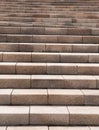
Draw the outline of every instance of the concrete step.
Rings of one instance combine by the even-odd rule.
[[[90,23],[85,23],[87,22],[81,23],[82,22],[77,23],[73,22],[75,23],[70,23],[73,21],[66,23],[68,22],[64,23],[66,22],[50,22],[49,24],[48,20],[45,22],[32,22],[18,21],[0,21],[0,26],[9,26],[14,27],[12,26],[17,27],[21,27],[19,26],[24,27],[47,27],[62,28],[90,28],[88,29],[93,28],[99,28],[99,24],[97,23],[92,23],[94,22]]]
[[[56,8],[50,7],[48,6],[39,8],[41,7],[38,8],[36,7],[30,7],[32,6],[25,7],[24,5],[20,7],[13,7],[15,6],[13,5],[11,5],[7,7],[1,7],[4,5],[1,5],[0,9],[0,13],[2,14],[5,13],[3,14],[7,13],[5,14],[11,13],[16,14],[17,13],[21,13],[19,12],[23,13],[27,12],[26,13],[33,13],[31,12],[36,13],[40,13],[38,12],[43,13],[45,13],[44,11],[46,10],[46,13],[50,13],[52,14],[53,13],[60,13],[61,10],[61,14],[63,11],[64,13],[68,11],[69,12],[75,11],[78,12],[80,11],[85,12],[98,12],[99,10],[99,8],[96,6],[87,6],[83,7],[79,6],[71,6],[73,5],[64,7],[63,6],[57,7],[56,5]],[[22,14],[17,15],[19,16]],[[11,7],[12,6],[13,6],[12,9]],[[25,14],[23,15],[27,16]],[[11,10],[10,11],[10,7],[11,9]],[[23,11],[22,9],[23,7]]]
[[[97,106],[99,105],[99,90],[87,89],[0,89],[0,105],[61,105],[77,105],[82,106],[86,105]]]
[[[41,63],[39,62],[46,63],[99,63],[99,54],[97,53],[56,53],[40,52],[26,52],[28,53],[22,52],[0,52],[0,62],[3,62],[1,61],[6,62],[37,62]]]
[[[97,106],[98,107],[82,106],[62,106],[64,107],[56,106],[22,106],[0,106],[0,125],[10,125],[8,126],[15,125],[49,125],[83,125],[89,125],[93,126],[94,125],[98,125],[99,119],[99,107]],[[89,119],[90,117],[90,121]]]
[[[36,89],[49,89],[47,88],[52,89],[94,89],[99,88],[99,84],[98,79],[99,81],[99,76],[92,76],[86,75],[88,76],[82,75],[31,75],[33,76],[29,75],[0,75],[0,89],[8,88],[12,89],[16,88],[17,89],[27,89],[31,88]]]
[[[37,22],[45,22],[45,23],[49,21],[52,23],[58,23],[56,24],[64,22],[66,23],[64,24],[69,23],[79,23],[77,24],[82,23],[90,23],[88,24],[93,23],[98,23],[99,21],[99,19],[92,19],[88,18],[90,19],[87,18],[83,19],[85,18],[79,19],[81,18],[71,18],[73,17],[69,18],[50,18],[52,17],[48,18],[36,18],[38,17],[34,18],[32,15],[32,13],[20,13],[22,14],[19,13],[15,14],[17,13],[9,13],[11,12],[7,13],[6,12],[3,14],[1,11],[0,13],[0,17],[2,17],[3,16],[4,18],[4,14],[6,16],[8,17],[9,16],[7,15],[12,15],[10,16],[9,17],[10,17],[13,16],[13,14],[15,18],[15,16],[18,17],[16,15],[18,14],[20,17],[21,19],[22,17],[24,21],[25,19],[30,20],[28,19],[32,20],[34,23],[34,21]],[[55,11],[51,12],[54,13],[54,12]],[[50,12],[49,12],[47,13],[52,13]],[[2,20],[1,18],[0,22]],[[82,28],[81,28],[82,30],[84,29]],[[61,12],[62,14],[62,11]]]
[[[5,3],[4,5],[0,5],[0,10],[1,14],[3,14],[2,16],[6,16],[5,13],[8,14],[16,14],[14,15],[10,15],[11,16],[15,16],[15,15],[19,16],[22,16],[23,13],[25,17],[26,15],[24,14],[25,12],[28,13],[32,14],[27,16],[29,16],[33,15],[35,12],[38,13],[42,14],[41,13],[45,14],[50,13],[54,13],[56,14],[61,13],[61,15],[63,11],[65,11],[64,13],[68,11],[68,12],[74,14],[72,13],[77,14],[82,13],[88,16],[89,15],[85,13],[88,12],[89,12],[89,14],[93,13],[97,14],[99,9],[98,6],[97,4],[97,6],[93,6],[89,5],[90,6],[73,5],[65,5],[67,6],[61,5],[63,6],[59,5],[61,6],[56,5],[54,6],[48,5],[43,3],[43,5],[39,5],[39,2],[36,6],[36,4],[32,5],[26,5],[28,6],[21,4],[20,4],[17,6],[14,5],[15,3],[11,5],[12,4],[8,5],[7,3],[5,7]],[[19,10],[22,14],[18,14]],[[46,10],[46,12],[43,11]],[[4,13],[5,14],[1,13],[4,12]],[[8,13],[7,11],[8,9]],[[79,12],[80,11],[82,12]]]
[[[99,1],[94,0],[96,1],[95,2],[91,1],[90,2],[88,1],[60,1],[62,0],[58,1],[53,0],[55,1],[39,1],[41,0],[37,1],[6,1],[2,0],[4,1],[1,0],[0,6],[1,5],[5,6],[3,5],[6,4],[10,6],[11,5],[17,6],[21,7],[20,6],[24,5],[25,7],[25,4],[27,8],[27,5],[31,7],[31,6],[38,5],[43,6],[43,4],[46,5],[50,6],[55,5],[60,6],[58,7],[63,6],[69,5],[76,6],[78,5],[76,4],[80,4],[77,6],[83,6],[81,7],[85,6],[88,6],[87,4],[83,5],[85,3],[89,3],[89,7],[90,6],[92,6],[90,4],[95,4],[93,3],[97,4],[95,5],[96,7],[98,2],[99,4]],[[14,4],[15,2],[15,5]]]
[[[85,53],[98,53],[99,51],[99,45],[97,44],[84,44],[76,43],[78,44],[72,43],[66,43],[68,44],[60,43],[0,43],[0,51],[3,52],[52,52],[50,53],[61,52],[59,53],[63,52],[64,53],[69,52],[78,53],[76,52]]]
[[[91,64],[85,63],[87,64],[81,63],[76,64],[72,63],[18,63],[14,62],[12,63],[0,62],[0,74],[26,74],[24,75],[32,74],[40,74],[44,75],[42,74],[55,75],[61,75],[65,74],[66,76],[66,74],[71,75],[99,75],[99,64]]]
[[[97,36],[86,36],[70,35],[26,35],[10,34],[5,35],[7,34],[0,34],[0,42],[5,42],[16,43],[20,42],[18,43],[81,43],[98,44],[99,42],[99,37]]]
[[[12,18],[7,17],[9,18],[4,17],[6,18],[1,18],[0,22],[4,21],[5,24],[5,22],[8,23],[9,26],[10,22],[12,26],[13,25],[15,26],[14,22],[15,24],[16,22],[17,26],[22,26],[23,21],[28,27],[28,23],[30,23],[31,27],[35,26],[37,27],[41,25],[41,27],[45,25],[45,27],[48,26],[55,27],[57,26],[61,27],[61,26],[66,28],[67,27],[71,27],[73,28],[77,27],[75,28],[79,27],[80,29],[80,27],[85,28],[83,27],[87,28],[91,27],[89,28],[97,28],[97,27],[99,28],[98,24],[99,25],[98,19],[99,19],[98,17],[97,19],[94,23],[94,21],[87,21],[87,20],[85,21],[81,20],[83,21],[78,21],[76,20],[72,17],[66,17],[67,20],[63,19],[60,17],[53,19],[55,18],[23,18],[25,19],[21,18],[16,18],[18,17]],[[68,18],[69,20],[71,22],[68,22]],[[21,24],[18,24],[19,23]]]
[[[67,5],[67,7],[70,6],[76,6],[81,8],[85,7],[84,8],[92,6],[91,7],[93,6],[93,8],[98,6],[99,5],[99,1],[95,2],[90,2],[92,1],[88,2],[85,2],[85,0],[82,4],[81,1],[77,3],[78,2],[63,2],[61,1],[56,3],[54,2],[49,1],[51,2],[32,2],[34,1],[30,2],[24,2],[20,3],[22,2],[17,2],[17,4],[14,0],[14,2],[7,3],[7,2],[0,3],[1,7],[4,7],[5,4],[7,8],[8,6],[8,10],[11,4],[12,5],[11,8],[14,7],[22,7],[22,4],[24,8],[25,6],[28,7],[33,7],[31,6],[35,7],[36,6],[40,8],[41,7],[47,8],[45,7],[47,6],[51,8],[51,7],[56,6],[59,8],[64,7],[64,9]],[[92,10],[92,11],[96,11],[94,10],[96,9]],[[44,6],[45,4],[46,6]]]
[[[77,12],[75,11],[71,11],[68,13],[60,13],[62,12],[58,13],[57,12],[53,14],[54,13],[44,13],[40,12],[38,13],[34,13],[32,14],[34,18],[76,18],[74,17],[79,18],[88,18],[99,19],[99,12],[96,11],[95,13],[95,11],[91,12],[90,11],[87,13],[86,14],[83,10],[82,12],[78,11]],[[7,21],[7,19],[10,20],[12,19],[15,18],[14,16],[12,17],[1,17],[1,19],[4,18],[6,18]],[[14,10],[17,10],[20,8],[17,9],[13,8],[15,9],[12,9],[12,10],[16,9]],[[22,8],[22,6],[20,11],[21,13]],[[10,6],[9,9],[7,10],[10,10]],[[18,18],[20,18],[19,16]]]
[[[19,43],[17,42],[22,43],[34,43],[32,42],[37,43],[85,43],[96,44],[97,42],[97,45],[99,41],[99,37],[97,36],[82,36],[66,35],[26,35],[10,34],[5,35],[7,34],[1,34],[0,37],[0,42],[4,42]]]
[[[28,7],[26,12],[25,9],[26,11],[26,6],[24,11],[24,7],[22,11],[22,7],[21,6],[19,10],[19,6],[17,10],[17,8],[12,8],[12,9],[11,11],[9,6],[9,9],[7,8],[2,9],[2,6],[0,9],[0,16],[2,21],[2,19],[9,20],[18,18],[16,19],[20,20],[23,19],[23,20],[27,19],[28,21],[31,17],[31,20],[36,19],[41,19],[43,22],[45,17],[45,20],[49,18],[50,19],[54,19],[52,20],[57,19],[57,21],[60,17],[61,18],[65,20],[68,18],[72,18],[77,19],[78,23],[79,21],[82,22],[80,21],[85,22],[98,22],[99,18],[98,20],[99,17],[97,16],[99,15],[97,10],[95,13],[95,11],[80,11],[80,13],[78,9],[78,11],[67,10],[69,9],[65,10],[63,7],[62,9],[60,8],[56,10],[53,10],[53,7],[52,9],[48,7],[44,8],[40,8],[34,7],[34,9],[32,9],[33,7],[29,10],[29,9]],[[44,10],[45,11],[47,12],[45,14]],[[86,13],[87,12],[89,13],[89,15]],[[21,12],[23,13],[19,13],[19,11]],[[68,12],[68,14],[64,14],[66,13]],[[49,10],[46,11],[46,9],[47,9]],[[68,15],[72,14],[71,15],[71,16]],[[8,13],[7,11],[8,9]],[[56,14],[56,18],[55,16]],[[39,10],[36,10],[37,9]],[[94,15],[96,16],[93,16]],[[75,16],[77,17],[74,17]],[[94,18],[91,18],[92,17]]]
[[[32,19],[30,20],[38,18],[43,18],[41,19],[46,18],[75,18],[76,15],[76,20],[78,17],[78,19],[82,18],[83,19],[88,19],[86,18],[91,19],[92,16],[94,20],[95,19],[99,19],[99,15],[98,11],[94,12],[95,11],[91,12],[89,11],[88,15],[86,12],[82,11],[81,12],[77,11],[78,12],[75,11],[63,10],[61,13],[61,11],[55,12],[55,10],[53,15],[53,11],[49,12],[44,13],[46,12],[37,13],[39,12],[34,12],[32,11],[32,15],[27,16],[29,17],[22,17],[22,13],[20,17],[20,15],[13,15],[15,14],[11,15],[10,15],[7,13],[5,13],[9,15],[1,15],[1,20],[4,20],[2,19],[7,20],[14,20],[15,19],[16,21],[16,17],[18,20],[24,19],[23,20],[27,19],[27,21],[30,17]],[[14,10],[14,14],[15,12],[15,11],[19,10],[15,8],[11,9]],[[20,11],[21,13],[22,8],[22,6]],[[44,9],[40,9],[38,10],[42,10]],[[64,11],[66,12],[64,13],[62,12]],[[31,11],[29,12],[30,14],[31,12]],[[68,14],[65,14],[67,13],[68,11]],[[68,15],[72,14],[71,15],[71,16]],[[26,14],[24,15],[26,16]],[[2,13],[2,10],[1,11]],[[97,20],[96,21],[97,23]]]
[[[11,27],[7,26],[9,27],[0,27],[0,34],[25,34],[29,35],[27,34],[35,35],[33,34],[39,35],[43,35],[41,34],[46,35],[89,35],[93,36],[92,35],[94,36],[97,35],[95,36],[99,35],[99,29],[97,28],[98,29],[94,28],[93,29],[79,28],[56,28],[52,27],[54,28],[48,27],[50,28],[46,27],[45,28],[43,27]]]
[[[37,27],[0,27],[0,34],[28,34],[26,35],[31,34],[33,35],[34,34],[40,35],[38,34],[49,35],[98,35],[99,33],[99,29],[88,29],[84,28],[86,29],[82,28],[53,28],[55,27],[51,28]]]

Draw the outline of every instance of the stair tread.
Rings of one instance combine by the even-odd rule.
[[[38,129],[45,130],[49,130],[47,129],[52,130],[98,130],[99,128],[98,126],[94,127],[96,126],[92,127],[84,126],[74,126],[70,127],[66,126],[49,126],[51,127],[45,126],[10,126],[12,127],[8,126],[7,128],[5,127],[0,127],[0,130],[7,130],[5,129],[10,130],[24,130],[22,129],[27,130],[28,129],[29,130],[33,130],[31,129],[36,130],[40,130]]]

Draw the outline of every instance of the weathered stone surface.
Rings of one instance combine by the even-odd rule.
[[[38,106],[32,106],[34,107],[30,107],[30,124],[33,125],[68,125],[69,123],[69,115],[68,111],[66,107],[59,107],[55,106],[57,107],[53,106],[52,107],[50,106],[42,106],[36,107]]]
[[[59,75],[32,75],[32,79],[31,84],[32,84],[32,88],[37,88],[35,89],[40,88],[40,89],[43,88],[41,89],[48,88],[55,88],[53,89],[57,88],[61,88],[59,87],[64,88],[64,82],[65,84],[63,77]]]
[[[39,127],[35,126],[17,126],[15,127],[8,127],[7,130],[48,130],[48,127],[46,126],[37,126]],[[2,128],[1,130],[3,130]]]
[[[29,107],[23,107],[9,106],[0,106],[0,125],[27,125],[29,121]]]
[[[14,104],[28,105],[39,104],[47,104],[47,90],[42,89],[44,90],[40,89],[42,90],[38,89],[21,89],[23,90],[18,89],[17,90],[13,90],[12,97],[12,101],[11,99],[13,105]]]
[[[15,89],[22,88],[30,88],[30,76],[28,75],[0,75],[0,88],[4,89],[5,88],[17,88]]]
[[[3,55],[3,61],[6,62],[30,62],[31,60],[31,53],[27,53],[19,52],[21,53],[17,52],[4,52]]]
[[[75,54],[71,53],[64,53],[66,54],[62,53],[60,55],[62,64],[63,62],[66,63],[84,63],[88,62],[88,55],[86,54],[76,53],[78,54],[74,53]]]
[[[99,91],[97,90],[82,90],[83,93],[85,97],[85,104],[88,105],[99,105]]]
[[[17,63],[16,66],[16,73],[19,74],[46,74],[47,70],[46,69],[46,64],[44,63]]]
[[[49,45],[47,42],[46,47],[46,51],[50,52],[48,51],[53,52],[71,52],[72,50],[72,45],[70,44],[59,44],[53,43],[55,44],[50,43]]]
[[[68,107],[68,109],[70,113],[70,125],[98,125],[99,121],[99,108],[97,107],[92,107],[82,106],[84,107],[80,106],[76,107],[77,106],[73,107]]]
[[[92,52],[94,53],[98,52],[98,45],[88,44],[75,44],[71,45],[73,46],[73,52],[78,52],[82,53],[81,52],[87,53],[90,52],[88,53]]]
[[[83,127],[78,126],[77,128],[77,126],[71,127],[66,127],[68,126],[60,127],[62,126],[58,127],[59,126],[55,127],[56,126],[52,127],[49,127],[49,130],[90,130],[90,128],[86,127],[81,126]]]
[[[83,88],[81,89],[85,88],[87,89],[94,88],[95,90],[96,86],[96,78],[92,76],[84,76],[80,75],[82,76],[76,75],[77,76],[73,75],[64,75],[63,77],[65,81],[65,88],[72,88],[73,90],[73,88],[77,89],[78,88],[80,89]]]
[[[65,42],[70,43],[81,43],[82,41],[82,37],[80,36],[68,36],[62,35],[64,36],[58,35],[57,40],[57,42],[67,43]]]
[[[47,73],[50,74],[77,74],[77,66],[74,64],[70,64],[60,63],[56,64],[52,63],[47,63]]]
[[[49,89],[48,92],[49,97],[48,100],[49,104],[55,104],[59,105],[57,104],[64,105],[80,105],[84,104],[84,98],[83,94],[80,90],[64,89],[66,90],[62,89],[56,89],[52,90],[54,89]]]
[[[59,62],[60,58],[59,60],[59,53],[32,53],[32,62],[54,62],[52,63],[56,62]]]

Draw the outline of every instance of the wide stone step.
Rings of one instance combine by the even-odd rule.
[[[1,0],[0,6],[1,5],[5,5],[6,4],[10,6],[10,5],[14,5],[15,7],[17,6],[21,7],[20,6],[24,5],[25,7],[25,4],[27,8],[27,5],[31,7],[32,6],[37,5],[41,5],[39,7],[44,5],[42,4],[50,6],[56,5],[60,7],[61,6],[66,6],[68,3],[68,5],[77,6],[83,6],[81,7],[85,6],[83,7],[89,6],[87,5],[85,4],[84,6],[83,3],[89,3],[89,5],[90,6],[93,6],[91,5],[90,4],[94,4],[95,3],[96,5],[94,6],[98,6],[97,5],[96,3],[99,3],[99,1],[94,1],[94,2],[92,1],[74,1],[76,2],[72,1],[54,1],[56,0],[52,1],[51,0],[49,1],[31,1],[33,0],[29,1],[6,1],[2,0],[4,1]],[[15,5],[14,4],[15,2]],[[78,4],[80,5],[77,5]]]
[[[88,29],[84,28],[86,29],[82,28],[53,28],[55,27],[51,28],[37,27],[0,27],[0,34],[28,34],[26,35],[31,34],[33,35],[34,34],[40,35],[38,34],[49,35],[98,35],[99,33],[99,29]]]
[[[90,18],[90,21],[93,21],[95,18],[97,22],[98,19],[97,19],[99,15],[98,11],[83,11],[84,10],[80,11],[78,8],[78,11],[76,10],[75,9],[76,8],[78,7],[74,7],[74,8],[72,7],[74,6],[68,7],[69,6],[63,7],[63,6],[60,8],[61,7],[57,8],[51,8],[46,5],[45,4],[46,8],[42,7],[43,8],[33,7],[35,8],[31,7],[25,8],[23,6],[19,8],[18,6],[18,8],[12,7],[10,11],[10,6],[6,8],[4,7],[3,9],[1,6],[0,11],[1,20],[3,18],[6,18],[10,20],[11,19],[16,17],[20,19],[20,18],[27,19],[25,18],[29,19],[28,18],[34,19],[32,18],[52,18],[52,19],[56,18],[61,17],[62,19],[65,18],[63,19],[70,18],[75,18],[75,19],[79,18],[80,19],[81,17],[83,22],[83,18],[89,18],[85,20],[88,21],[89,21]],[[19,11],[22,12],[18,14]],[[46,12],[46,13],[44,12],[45,10]],[[65,13],[69,12],[68,13],[68,14]],[[71,16],[68,15],[72,14],[71,15]],[[69,9],[70,8],[71,8],[71,10]],[[76,17],[73,16],[78,16]],[[88,6],[87,8],[89,8]],[[73,9],[74,9],[73,11],[72,8]],[[8,9],[8,13],[7,11]],[[25,13],[26,11],[26,15]],[[88,12],[88,14],[86,13]],[[92,19],[91,17],[92,15]],[[55,16],[56,14],[56,17]],[[96,16],[93,16],[94,15]]]
[[[44,9],[44,7],[40,8],[34,7],[35,8],[30,7],[26,7],[26,10],[24,6],[24,5],[19,8],[18,6],[19,9],[16,8],[18,7],[11,8],[12,7],[10,6],[14,6],[14,5],[10,5],[8,9],[8,7],[4,7],[4,9],[1,4],[0,11],[2,13],[7,13],[5,14],[12,13],[21,13],[19,12],[26,13],[24,12],[29,13],[33,13],[31,12],[36,13],[40,13],[38,12],[42,13],[40,12],[45,13],[44,11],[46,10],[46,13],[52,13],[50,14],[55,13],[60,13],[61,10],[61,14],[63,12],[67,12],[68,11],[69,12],[76,11],[91,12],[98,12],[99,10],[99,8],[96,6],[90,6],[82,7],[78,6],[80,7],[76,6],[69,6],[63,7],[63,6],[55,8],[50,7],[46,6]],[[22,14],[17,15],[19,16]],[[23,17],[25,15],[26,16],[24,13]],[[10,11],[10,8],[12,9]]]
[[[9,14],[6,13],[6,12],[2,12],[2,11],[0,13],[1,18],[0,21],[3,21],[3,17],[7,21],[7,18],[9,18],[10,21],[11,21],[11,18],[13,18],[12,21],[14,21],[14,18],[17,18],[17,21],[19,19],[21,21],[21,19],[23,19],[23,21],[26,21],[27,20],[27,21],[30,20],[34,22],[48,22],[48,19],[50,22],[57,22],[57,23],[64,22],[67,23],[70,22],[70,23],[75,23],[76,22],[76,23],[98,23],[99,19],[98,18],[94,18],[92,19],[89,17],[89,18],[79,18],[77,17],[77,18],[73,18],[73,17],[66,17],[66,18],[62,17],[62,18],[53,18],[53,17],[49,17],[49,18],[46,17],[34,17],[34,16],[33,17],[31,13],[25,13],[25,14],[23,13],[23,15],[21,13],[20,16],[16,16],[16,14],[11,14],[11,12],[9,12]],[[51,12],[48,12],[49,14],[51,14]],[[11,16],[15,15],[14,17],[11,17]],[[68,11],[66,12],[66,11],[63,11],[63,12],[66,12],[67,13]],[[54,13],[54,11],[52,11],[52,13]],[[8,17],[8,15],[12,15]],[[37,12],[35,12],[35,15]],[[7,15],[4,17],[4,15]],[[2,14],[5,13],[5,14]],[[62,11],[61,12],[62,12]],[[42,12],[43,13],[43,12]],[[60,12],[59,13],[60,13]],[[19,15],[19,14],[18,14]],[[25,15],[25,16],[24,16]],[[15,16],[16,16],[16,17]],[[51,21],[52,20],[52,21]]]
[[[94,125],[98,125],[99,119],[99,109],[98,105],[97,107],[83,106],[85,107],[77,106],[62,106],[64,107],[56,106],[0,106],[0,125],[30,125],[28,124],[33,125],[89,125],[93,126]],[[89,119],[90,117],[90,121]]]
[[[62,88],[67,89],[92,89],[90,88],[94,89],[99,88],[99,76],[91,76],[75,75],[0,75],[0,87],[1,89],[8,88],[13,89],[11,88],[15,89],[14,88],[18,89],[22,88],[27,89],[31,88],[36,89],[64,89]]]
[[[46,35],[92,35],[90,36],[94,35],[92,36],[96,35],[99,35],[99,29],[97,28],[98,29],[94,28],[93,29],[79,28],[59,28],[51,27],[53,28],[49,27],[50,28],[46,27],[11,27],[7,26],[9,27],[0,27],[0,34],[27,34],[27,35],[31,34],[34,35],[32,34],[43,35],[41,34]]]
[[[99,42],[99,37],[97,36],[85,36],[69,35],[26,35],[10,34],[5,35],[7,34],[1,34],[0,37],[0,42],[6,42],[19,43],[17,42],[22,43],[81,43],[98,44]]]
[[[37,27],[47,27],[62,28],[82,28],[80,27],[84,28],[85,28],[85,27],[90,29],[91,28],[99,28],[99,24],[97,23],[92,23],[94,22],[90,23],[85,23],[87,22],[81,23],[70,23],[72,22],[67,23],[59,22],[60,23],[56,22],[58,23],[54,22],[50,22],[50,24],[47,20],[47,22],[26,22],[22,21],[18,22],[19,21],[15,22],[17,21],[0,21],[0,26],[4,27],[2,26],[7,26],[14,27],[12,26],[17,27],[21,27],[19,26],[24,27],[34,27],[32,26]]]
[[[21,18],[23,17],[19,18],[18,17],[10,18],[9,17],[7,18],[8,17],[2,18],[1,17],[0,22],[2,21],[10,23],[8,22],[12,23],[10,22],[14,23],[15,21],[17,24],[20,23],[24,22],[25,24],[30,23],[32,23],[32,27],[35,25],[36,26],[40,24],[43,26],[46,25],[46,26],[50,25],[48,26],[54,25],[55,28],[57,24],[58,25],[62,25],[61,26],[63,25],[63,27],[66,27],[66,24],[67,26],[68,24],[67,28],[68,26],[69,28],[69,24],[71,27],[84,27],[82,28],[86,27],[90,27],[93,28],[98,27],[99,24],[98,19],[99,19],[98,17],[95,21],[91,21],[85,20],[87,21],[82,20],[82,21],[75,20],[76,19],[72,17],[68,17],[68,15],[66,18],[67,20],[60,18],[63,16],[59,17],[58,17],[54,19],[54,17],[52,18],[44,18],[46,17],[42,18],[34,18],[36,17],[32,18],[31,17],[29,18],[30,17],[26,18]],[[87,19],[88,19],[88,17],[84,17]],[[71,22],[68,22],[68,18],[69,20]],[[89,19],[91,17],[90,15]],[[74,20],[72,20],[73,18]],[[47,23],[48,22],[50,23]]]
[[[1,4],[0,9],[0,16],[7,17],[9,16],[11,18],[16,16],[17,17],[23,16],[23,18],[27,18],[31,16],[33,16],[37,18],[35,14],[36,12],[37,14],[37,16],[47,16],[51,14],[52,16],[52,13],[56,13],[55,14],[60,16],[61,15],[70,16],[67,14],[62,14],[64,10],[64,13],[69,12],[67,13],[74,15],[72,14],[77,15],[78,12],[78,16],[80,14],[86,15],[84,16],[88,16],[88,14],[86,14],[86,13],[88,9],[89,7],[89,11],[88,11],[90,15],[94,14],[98,14],[97,8],[98,9],[96,6],[93,7],[97,9],[95,10],[90,11],[90,9],[94,8],[91,6],[86,7],[86,8],[81,7],[81,8],[78,6],[62,6],[54,8],[51,6],[49,6],[45,4],[46,5],[41,5],[39,8],[39,5],[34,5],[34,8],[33,6],[29,7],[30,6],[25,7],[24,5],[18,7],[14,7],[14,5],[11,5],[9,6],[7,7],[4,6],[4,8]],[[19,10],[20,12],[22,13],[18,14]],[[78,11],[83,10],[80,12]],[[43,11],[46,10],[46,12]],[[2,13],[3,11],[4,13],[4,14]],[[28,12],[29,15],[27,15]],[[22,9],[23,6],[23,11]],[[10,7],[11,8],[11,9],[10,11]],[[8,13],[7,11],[8,9]],[[10,6],[13,6],[11,7]],[[45,6],[47,7],[44,7]],[[77,9],[79,10],[76,10]],[[85,8],[85,11],[84,10]],[[13,11],[15,12],[12,12]],[[25,13],[26,12],[26,15]],[[28,17],[25,17],[26,16]],[[87,10],[86,9],[87,8]]]
[[[55,3],[53,4],[54,3],[40,2],[32,2],[34,1],[25,3],[24,2],[22,3],[16,3],[14,0],[13,2],[7,3],[8,2],[4,3],[6,2],[0,3],[1,9],[7,8],[8,10],[11,6],[11,9],[15,8],[19,9],[18,8],[22,10],[22,8],[21,8],[22,6],[24,11],[26,6],[26,9],[31,10],[32,8],[32,10],[36,9],[34,10],[41,8],[39,9],[43,8],[41,9],[47,9],[48,6],[48,10],[47,10],[48,12],[49,8],[53,10],[57,10],[58,12],[58,8],[60,10],[62,10],[62,7],[65,11],[66,9],[71,10],[76,8],[79,9],[90,9],[88,10],[92,9],[92,11],[95,11],[95,9],[98,9],[99,0],[97,3],[98,4],[92,5],[91,6],[89,1],[89,5],[85,4],[85,5],[80,4],[78,5],[74,2],[76,4],[71,4],[71,1],[70,4],[63,3],[62,5],[62,1],[60,5],[60,3],[55,5]],[[52,7],[55,6],[55,8]]]
[[[18,22],[23,22],[27,23],[28,22],[32,22],[34,24],[35,22],[39,23],[38,22],[40,23],[41,21],[42,25],[43,23],[46,24],[48,24],[45,22],[49,22],[49,25],[51,23],[62,24],[63,22],[64,26],[67,22],[68,24],[71,23],[71,25],[75,25],[73,24],[76,23],[79,25],[80,24],[90,24],[95,25],[93,24],[98,24],[99,20],[99,18],[95,18],[95,16],[92,20],[90,16],[89,18],[87,17],[78,18],[80,17],[75,18],[71,16],[71,17],[68,16],[65,18],[61,16],[57,17],[50,17],[52,16],[48,17],[42,16],[43,17],[39,16],[38,17],[34,16],[36,17],[32,16],[28,16],[27,17],[28,13],[24,14],[27,16],[23,16],[25,15],[19,17],[17,16],[11,17],[10,15],[9,18],[7,14],[6,13],[7,16],[2,16],[2,13],[1,15],[0,13],[1,17],[0,21],[12,22],[10,21],[15,22],[15,21]],[[47,12],[50,14],[51,14],[51,12]],[[68,13],[68,12],[69,11],[65,12]],[[54,13],[53,11],[52,13]],[[36,15],[36,12],[35,13]]]
[[[54,52],[52,53],[59,52],[65,52],[63,53],[69,52],[73,52],[77,53],[75,52],[86,53],[98,53],[99,51],[99,45],[97,44],[81,44],[77,43],[79,44],[70,43],[72,44],[68,43],[66,44],[62,43],[64,44],[60,43],[0,43],[0,51],[3,52],[1,51],[6,52]]]
[[[13,63],[0,62],[0,74],[26,74],[24,75],[31,74],[43,74],[41,75],[45,74],[48,75],[46,74],[53,75],[59,75],[66,74],[71,75],[69,74],[74,75],[99,75],[99,64],[89,64],[85,63],[87,64],[81,63],[82,64],[63,63],[65,64],[61,63],[17,63],[13,62]]]
[[[97,12],[94,11],[90,12],[90,11],[87,13],[83,12],[85,11],[78,12],[80,11],[75,12],[77,11],[71,11],[68,13],[64,13],[64,14],[60,12],[61,13],[57,13],[57,12],[53,14],[52,13],[48,13],[44,12],[45,13],[40,12],[35,14],[36,13],[32,13],[32,15],[35,17],[33,18],[37,17],[35,18],[39,17],[44,18],[42,17],[49,18],[51,17],[52,18],[62,17],[61,18],[71,17],[75,18],[75,16],[78,16],[76,18],[92,18],[90,17],[95,18],[97,18],[95,19],[99,18],[99,12],[95,11]],[[64,8],[62,5],[63,10],[65,10],[63,9],[67,7],[65,6]],[[10,10],[10,7],[7,9]],[[15,9],[16,11],[15,7],[14,9],[11,10],[14,10]],[[9,19],[12,17],[8,17]],[[21,9],[23,8],[21,7],[20,7]],[[71,15],[71,16],[68,15],[72,14]],[[14,17],[13,15],[12,19]],[[1,18],[3,18],[2,16]],[[46,6],[47,8],[47,5]]]
[[[39,62],[46,63],[44,62],[49,63],[49,62],[52,63],[99,63],[99,54],[97,53],[50,53],[44,52],[46,53],[42,52],[26,52],[28,53],[22,52],[0,52],[0,62],[3,62],[1,61],[6,62]]]
[[[44,1],[46,0],[39,1],[41,0],[34,1],[36,0],[32,1],[34,0],[25,1],[27,0],[17,0],[13,1],[11,0],[9,1],[1,0],[2,5],[4,3],[8,3],[8,4],[16,2],[14,3],[24,3],[22,4],[26,3],[24,4],[29,3],[27,4],[32,3],[56,3],[56,4],[60,2],[62,3],[66,3],[69,4],[67,3],[73,4],[80,3],[98,3],[99,1],[97,0],[96,0],[93,2],[93,0],[87,1],[89,0],[84,1],[84,0],[81,1],[77,0],[72,1],[74,0],[68,1],[70,0],[65,1],[67,0],[61,1],[62,0],[56,1],[57,0],[52,0],[48,1],[50,0]],[[86,4],[85,5],[86,7]]]
[[[53,15],[53,12],[49,12],[46,14],[45,14],[42,12],[41,14],[37,13],[34,13],[34,15],[32,14],[34,16],[28,17],[30,16],[26,17],[12,16],[14,17],[10,16],[1,16],[1,19],[0,20],[3,21],[3,20],[6,21],[19,21],[32,22],[36,21],[37,23],[37,19],[39,21],[41,21],[39,20],[44,21],[44,18],[48,18],[46,19],[50,18],[48,19],[53,18],[66,18],[64,19],[69,18],[75,18],[75,16],[77,20],[77,18],[80,19],[92,19],[90,18],[96,19],[96,23],[98,18],[99,20],[99,13],[89,13],[87,16],[87,14],[83,12],[84,13],[79,13],[79,10],[78,13],[71,12],[67,13],[68,12],[67,10],[66,14],[60,13],[54,13]]]
[[[0,89],[0,105],[61,105],[59,106],[64,105],[90,105],[95,106],[99,105],[99,90],[85,89]]]

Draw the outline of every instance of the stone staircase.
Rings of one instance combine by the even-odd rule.
[[[68,130],[99,130],[99,1],[97,0],[0,0],[0,126],[0,130]]]

